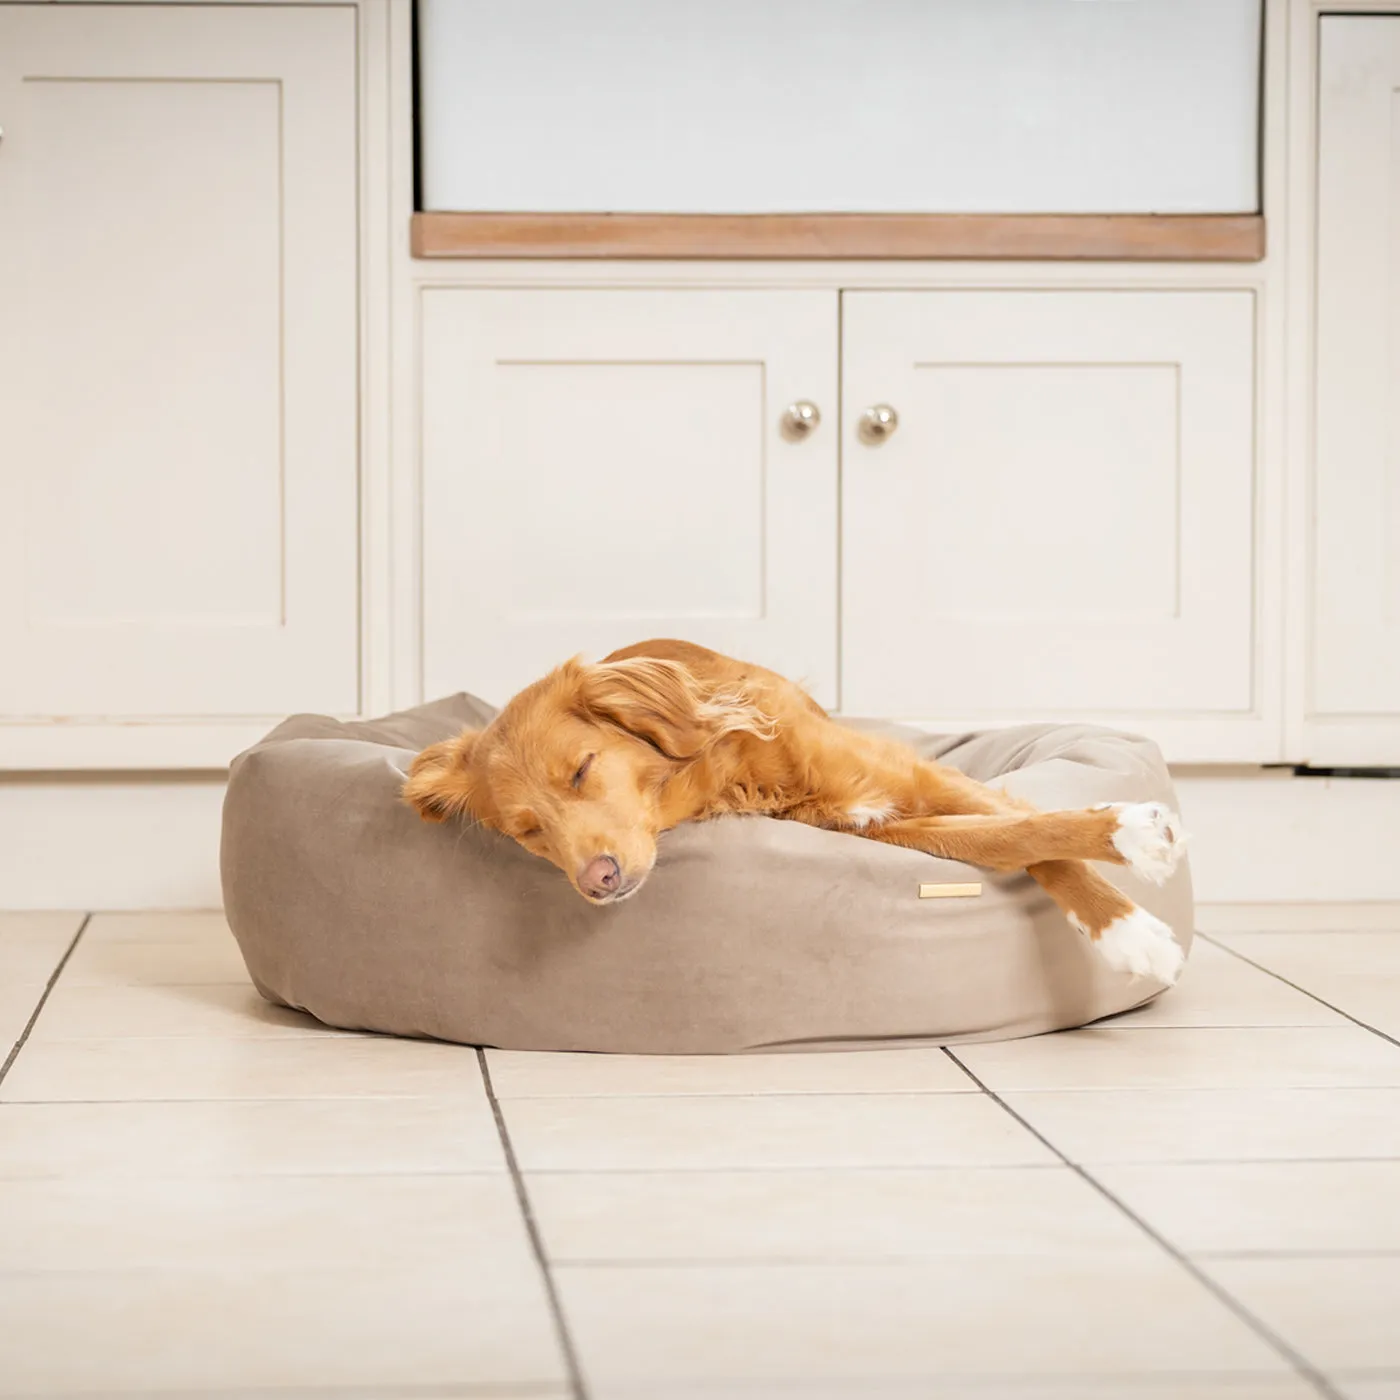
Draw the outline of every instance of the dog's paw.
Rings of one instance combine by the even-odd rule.
[[[1136,874],[1152,883],[1160,885],[1174,872],[1182,856],[1186,840],[1179,816],[1162,802],[1103,804],[1117,815],[1118,825],[1110,838],[1113,846]]]
[[[1150,977],[1168,986],[1175,984],[1184,966],[1185,956],[1167,925],[1143,909],[1134,907],[1130,912],[1109,924],[1096,939],[1090,935],[1093,946],[1108,965],[1135,978]],[[1082,931],[1087,931],[1075,921]]]

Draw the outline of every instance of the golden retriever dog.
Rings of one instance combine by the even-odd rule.
[[[1184,841],[1177,815],[1160,803],[1113,803],[1082,810],[1041,812],[943,765],[921,759],[907,746],[835,723],[799,686],[772,672],[682,641],[656,640],[619,650],[597,665],[569,661],[515,696],[483,730],[463,732],[416,755],[403,796],[428,821],[465,817],[495,829],[559,868],[586,900],[601,906],[635,896],[655,864],[659,836],[683,823],[738,812],[794,820],[1001,871],[1026,870],[1115,969],[1171,984],[1184,959],[1167,925],[1136,905],[1085,862],[1123,864],[1156,884],[1174,872]]]

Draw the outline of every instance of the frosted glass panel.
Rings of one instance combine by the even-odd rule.
[[[647,0],[419,0],[423,207],[435,210],[681,212],[1252,212],[1257,206],[1260,0]]]

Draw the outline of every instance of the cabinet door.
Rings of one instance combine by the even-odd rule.
[[[844,313],[843,614],[843,707],[848,711],[960,724],[1077,717],[1126,722],[1169,737],[1175,757],[1220,757],[1221,723],[1248,714],[1253,697],[1253,303],[1248,292],[1126,291],[848,293]],[[896,409],[899,426],[875,446],[860,438],[861,413],[882,402]]]
[[[0,716],[139,719],[272,714],[298,708],[357,709],[356,19],[348,8],[0,5],[0,606]]]
[[[679,636],[806,679],[818,699],[833,702],[836,681],[837,295],[831,292],[435,289],[423,294],[423,680],[428,695],[465,687],[498,701],[577,652],[596,658],[619,646],[654,637]],[[824,420],[801,438],[784,434],[781,421],[789,403],[815,403]]]
[[[1324,16],[1321,21],[1318,199],[1316,450],[1312,496],[1312,611],[1308,668],[1306,758],[1315,763],[1379,765],[1400,763],[1400,227],[1400,100],[1400,18]]]

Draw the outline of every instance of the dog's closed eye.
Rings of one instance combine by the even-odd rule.
[[[580,788],[596,755],[590,754],[582,762],[571,779],[571,784],[574,789]]]

